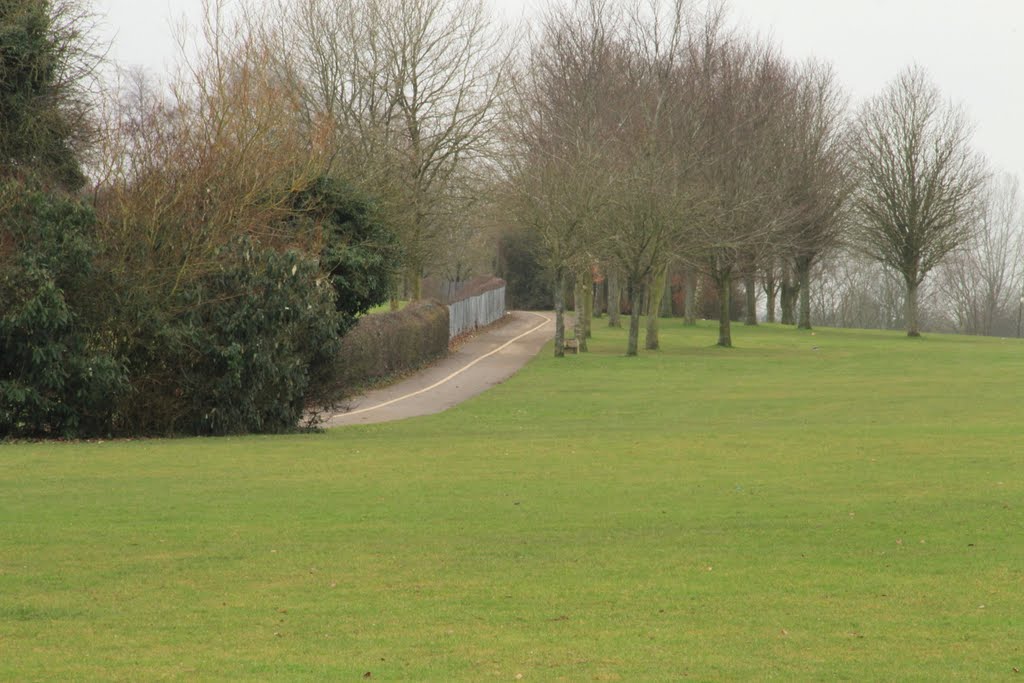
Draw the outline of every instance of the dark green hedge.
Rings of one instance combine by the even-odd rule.
[[[30,184],[12,180],[0,182],[0,437],[64,437],[105,432],[110,424],[114,403],[128,392],[127,370],[123,362],[112,354],[102,332],[104,316],[97,313],[95,215],[87,208],[71,200],[45,194]]]
[[[220,251],[220,268],[198,279],[182,296],[185,310],[163,334],[165,362],[170,362],[178,379],[173,394],[161,396],[165,404],[179,404],[175,422],[169,425],[154,424],[147,432],[169,431],[205,435],[281,432],[293,429],[301,420],[310,386],[331,362],[338,346],[339,314],[335,311],[333,290],[317,281],[318,269],[316,261],[292,250],[284,253],[262,248],[245,236]],[[134,424],[146,423],[141,417]]]
[[[202,255],[182,261],[141,241],[123,252],[103,243],[101,225],[92,209],[70,195],[43,189],[39,181],[0,177],[0,438],[80,438],[147,435],[213,435],[286,432],[300,425],[308,405],[319,405],[336,394],[335,368],[344,370],[343,382],[360,381],[413,368],[447,351],[448,309],[435,305],[416,306],[398,316],[380,316],[363,324],[364,333],[349,339],[350,357],[339,363],[340,338],[355,322],[355,315],[384,299],[397,254],[392,235],[372,218],[369,204],[326,183],[301,201],[299,220],[316,221],[325,232],[321,254],[263,245],[256,237],[241,235]],[[145,273],[172,275],[151,283]]]
[[[434,301],[424,301],[411,304],[402,311],[363,316],[352,330],[342,339],[337,370],[342,391],[353,388],[379,378],[416,369],[448,352],[449,336],[448,308]]]

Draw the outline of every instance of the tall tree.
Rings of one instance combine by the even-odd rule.
[[[976,232],[964,248],[954,251],[939,268],[939,284],[952,312],[957,329],[968,334],[993,335],[999,328],[1003,334],[1016,333],[1015,318],[1019,312],[1020,297],[1024,297],[1024,207],[1021,200],[1019,181],[1016,177],[1004,174],[990,180],[986,185]]]
[[[329,120],[335,128],[335,148],[332,159],[350,179],[379,197],[388,221],[402,238],[407,283],[414,298],[419,298],[420,276],[445,253],[448,218],[455,213],[466,213],[479,194],[465,191],[471,175],[479,171],[495,139],[499,117],[498,100],[509,82],[510,51],[482,1],[454,2],[447,0],[305,0],[283,4],[282,13],[294,30],[279,47],[290,63],[286,70],[300,79],[305,92],[309,122]]]
[[[853,145],[853,159],[858,182],[854,200],[859,222],[858,243],[868,256],[900,273],[905,284],[905,321],[908,336],[919,337],[918,290],[927,274],[946,256],[969,239],[979,202],[979,192],[986,176],[984,160],[971,147],[972,128],[963,109],[947,102],[921,67],[911,67],[901,72],[882,93],[865,103],[856,120]]]
[[[811,271],[821,257],[839,246],[846,223],[843,211],[851,189],[844,120],[846,99],[830,66],[812,61],[807,63],[793,75],[793,95],[791,105],[786,108],[788,138],[785,155],[786,196],[792,216],[783,241],[785,257],[789,259],[795,274],[799,305],[798,327],[811,330]]]
[[[787,96],[787,67],[773,47],[710,32],[705,40],[698,44],[697,62],[700,66],[700,81],[705,108],[702,127],[709,144],[702,168],[701,188],[706,198],[703,220],[696,224],[694,258],[716,286],[720,304],[718,345],[732,347],[730,311],[733,280],[744,262],[757,263],[773,248],[788,215],[780,200],[779,168],[784,132],[779,114]]]
[[[601,209],[607,202],[611,176],[608,171],[606,150],[600,130],[605,126],[603,104],[612,100],[608,95],[614,24],[603,0],[594,0],[552,10],[542,18],[540,35],[514,82],[515,94],[508,102],[506,153],[503,158],[512,213],[538,235],[545,263],[554,277],[556,323],[555,356],[564,355],[564,325],[565,293],[570,274],[590,273]]]
[[[620,50],[617,76],[622,80],[617,99],[618,123],[613,165],[618,183],[615,194],[616,216],[609,238],[610,252],[630,288],[631,313],[626,355],[637,355],[643,294],[646,287],[649,306],[646,349],[658,349],[658,311],[664,290],[667,266],[693,215],[692,184],[699,154],[698,113],[693,77],[688,62],[688,17],[683,3],[678,0],[663,3],[654,1],[632,7]]]
[[[77,189],[86,181],[81,166],[81,154],[94,138],[92,89],[95,84],[96,69],[106,49],[94,36],[94,18],[85,3],[78,0],[5,0],[0,6],[0,176],[31,174],[48,183],[68,189]]]

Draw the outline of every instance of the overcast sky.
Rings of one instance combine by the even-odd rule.
[[[734,20],[754,31],[773,38],[792,59],[815,56],[832,62],[855,102],[881,90],[903,66],[914,63],[924,66],[949,98],[966,106],[976,126],[975,144],[998,169],[1013,172],[1024,181],[1024,3],[1019,0],[728,0]],[[202,0],[96,0],[96,6],[114,40],[111,55],[121,65],[139,65],[157,73],[163,72],[173,60],[176,50],[171,31],[172,18],[196,17]],[[490,0],[508,16],[515,17],[536,7],[541,0]]]

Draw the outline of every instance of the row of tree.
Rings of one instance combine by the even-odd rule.
[[[812,278],[844,248],[874,262],[903,281],[903,320],[911,337],[920,334],[919,290],[927,275],[940,266],[951,273],[985,215],[986,164],[970,145],[971,127],[962,109],[947,102],[922,68],[908,67],[881,93],[853,112],[831,68],[817,61],[793,64],[773,45],[730,29],[721,9],[700,13],[681,1],[622,3],[611,0],[581,0],[545,13],[515,82],[510,104],[503,170],[511,213],[535,232],[555,281],[556,308],[561,321],[562,293],[571,278],[585,285],[576,297],[585,296],[595,270],[608,273],[611,300],[618,301],[616,278],[622,279],[633,302],[627,354],[637,353],[642,293],[647,288],[649,309],[658,312],[668,266],[681,262],[713,284],[720,305],[719,345],[731,346],[730,303],[734,280],[743,282],[748,323],[755,325],[759,287],[766,293],[768,320],[773,320],[778,295],[783,321],[810,328],[814,297]],[[657,348],[656,314],[649,317],[647,348]],[[560,353],[564,327],[559,323],[555,353]]]

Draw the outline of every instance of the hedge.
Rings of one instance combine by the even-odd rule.
[[[401,311],[363,316],[352,330],[342,338],[338,359],[339,388],[343,391],[383,377],[413,370],[447,353],[449,340],[449,316],[447,307],[435,301],[422,301],[411,304]]]

